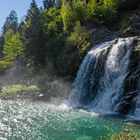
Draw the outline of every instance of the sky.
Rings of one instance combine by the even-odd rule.
[[[32,0],[1,0],[0,3],[1,1],[0,6],[0,31],[4,23],[6,18],[9,14],[11,11],[11,10],[15,10],[18,16],[19,21],[21,21],[21,19],[26,15],[28,8],[29,10],[30,4]],[[42,6],[42,1],[44,0],[36,0],[37,3],[39,7]]]

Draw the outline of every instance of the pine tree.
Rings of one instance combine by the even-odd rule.
[[[44,65],[44,47],[43,36],[43,32],[41,22],[42,20],[40,12],[35,1],[36,0],[33,0],[31,4],[30,9],[28,11],[25,21],[26,30],[25,31],[25,35],[24,39],[25,37],[26,54],[29,59],[35,64],[40,65]]]
[[[9,61],[14,61],[17,57],[21,55],[23,51],[23,48],[22,43],[20,39],[20,34],[18,32],[14,33],[15,32],[11,29],[9,29],[5,34],[4,39],[4,43],[5,41],[3,49],[4,58]]]
[[[15,33],[17,31],[18,25],[18,20],[16,12],[13,10],[12,10],[8,17],[7,17],[3,27],[2,30],[3,34],[10,29],[12,29]]]
[[[54,6],[55,4],[55,0],[43,0],[43,5],[45,9],[48,9]]]
[[[2,28],[2,34],[0,38],[0,56],[2,59],[3,55],[3,47],[5,42],[4,37],[7,31],[10,30],[12,30],[15,34],[17,32],[18,28],[18,20],[16,12],[13,10],[12,10],[9,15],[6,19],[6,20]]]

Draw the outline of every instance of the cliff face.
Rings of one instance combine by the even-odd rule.
[[[115,39],[116,40],[110,47],[112,51],[114,47],[114,51],[111,52],[112,57],[109,57],[110,53],[108,53],[108,49],[102,50],[103,49],[96,50],[96,46],[94,51],[89,52],[86,57],[81,66],[81,69],[78,74],[79,74],[77,80],[78,81],[75,85],[76,89],[75,92],[77,92],[77,86],[78,88],[78,96],[75,93],[74,98],[77,98],[80,103],[85,104],[92,102],[92,106],[96,108],[100,108],[104,107],[107,103],[106,99],[109,100],[108,93],[112,92],[113,91],[112,95],[110,95],[110,102],[114,102],[115,103],[109,106],[109,104],[105,109],[107,108],[120,113],[127,114],[131,113],[135,115],[135,117],[137,113],[139,117],[140,115],[140,36],[140,12],[136,12],[131,14],[126,21],[128,24],[127,28],[123,30],[119,31],[112,31],[102,26],[93,28],[89,31],[92,33],[92,43],[94,47],[96,43],[97,44],[102,43],[102,44],[100,44],[99,48],[103,48],[103,44],[107,41],[113,40]],[[128,66],[126,66],[126,72],[122,73],[121,72],[121,76],[125,76],[125,77],[122,83],[118,80],[121,83],[115,82],[114,83],[115,83],[119,84],[116,86],[122,85],[121,90],[117,92],[117,88],[115,85],[113,89],[112,90],[113,85],[113,81],[117,80],[115,79],[111,79],[116,76],[113,72],[111,74],[111,70],[107,71],[111,64],[115,55],[114,53],[116,53],[116,57],[114,60],[114,64],[118,65],[119,66],[116,61],[118,60],[118,64],[125,56],[121,53],[123,53],[123,47],[125,52],[132,48],[132,50],[129,56],[129,59],[128,59],[124,61],[128,61]],[[117,46],[121,44],[119,41],[120,40],[123,42],[121,47],[117,50],[121,50],[115,52]],[[124,70],[122,70],[125,65],[125,62],[119,69],[117,74]],[[108,67],[104,68],[103,66],[107,60],[109,58],[111,60],[107,63]],[[128,45],[126,40],[132,40],[130,39],[134,40],[130,43],[132,45]],[[81,84],[80,80],[85,81]],[[106,95],[104,97],[103,95],[106,91]],[[111,87],[107,87],[108,83]],[[119,97],[115,97],[116,95],[117,93]],[[93,58],[91,57],[90,59],[90,56],[94,56]],[[115,47],[116,43],[118,45]],[[107,57],[103,57],[106,55],[107,55]],[[102,67],[99,65],[102,64]],[[85,77],[82,77],[83,74]],[[106,90],[103,89],[106,87]],[[122,55],[122,59],[120,56]],[[83,73],[85,72],[85,76]],[[78,87],[80,84],[80,88]],[[115,98],[115,101],[113,99]],[[85,63],[88,62],[90,63]],[[83,69],[85,68],[86,70]],[[101,74],[98,73],[100,72]],[[112,80],[107,80],[110,79]],[[101,83],[103,82],[104,84]],[[110,88],[111,90],[108,89]]]
[[[140,11],[136,11],[135,13],[130,16],[127,20],[128,24],[129,27],[127,28],[122,32],[121,33],[122,38],[123,37],[138,36],[140,35]]]
[[[131,94],[135,97],[131,102],[131,106],[132,108],[136,108],[136,104],[138,97],[139,99],[140,93],[139,87],[140,83],[140,39],[137,39],[137,43],[136,47],[133,52],[132,54],[130,66],[130,72],[126,80],[126,85],[125,83],[126,88],[125,89],[127,94],[132,93],[134,94]],[[137,105],[139,104],[138,102]]]
[[[140,37],[139,39],[140,33],[140,12],[138,9],[136,12],[131,15],[128,19],[128,23],[129,27],[123,31],[122,32],[121,31],[119,36],[124,37],[135,37],[134,45],[134,49],[130,58],[130,63],[128,67],[129,71],[128,69],[129,72],[125,80],[124,86],[124,90],[122,99],[119,111],[121,113],[128,113],[128,109],[129,111],[131,107],[132,112],[134,111],[133,108],[136,108],[136,104],[140,104],[138,103],[136,103],[138,98],[139,98],[140,94],[140,87],[139,89],[140,83]]]
[[[140,37],[139,39],[140,33],[140,10],[137,10],[128,17],[126,21],[128,22],[128,26],[125,30],[117,32],[117,31],[115,32],[111,31],[106,28],[101,28],[92,30],[94,35],[95,34],[96,34],[94,39],[92,39],[97,41],[95,42],[102,42],[116,38],[136,37],[135,38],[133,45],[134,47],[132,54],[130,58],[130,63],[128,67],[128,70],[129,72],[124,82],[124,89],[123,94],[121,99],[121,103],[119,108],[119,112],[122,113],[128,113],[131,107],[133,111],[133,107],[134,109],[136,105],[136,98],[139,98],[140,94]]]
[[[135,38],[134,47],[134,49],[130,58],[130,62],[128,67],[129,71],[128,69],[129,72],[124,82],[124,90],[121,101],[119,112],[122,113],[128,113],[129,110],[133,110],[134,106],[136,105],[136,98],[139,96],[140,92],[139,88],[140,78],[140,40],[139,38]],[[131,107],[132,109],[130,109]]]

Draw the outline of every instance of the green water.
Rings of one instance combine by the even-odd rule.
[[[101,117],[97,117],[94,113],[90,113],[85,111],[79,110],[68,109],[67,107],[59,106],[49,105],[46,103],[42,102],[20,101],[4,101],[0,100],[0,140],[55,140],[104,140],[104,137],[103,139],[101,138],[107,135],[109,136],[114,132],[118,132],[122,130],[126,125],[127,124],[123,123],[121,119],[106,119]]]

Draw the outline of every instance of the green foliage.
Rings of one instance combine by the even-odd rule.
[[[44,34],[46,39],[50,38],[54,36],[59,36],[63,30],[63,26],[62,19],[60,14],[60,10],[55,7],[51,8],[49,10],[45,10],[43,13],[43,28]]]
[[[88,5],[89,10],[90,14],[90,21],[95,21],[93,20],[97,19],[102,23],[106,23],[106,24],[110,23],[108,24],[115,22],[113,21],[117,21],[119,17],[118,18],[118,14],[127,9],[131,9],[131,7],[133,7],[137,5],[139,3],[140,5],[140,1],[136,0],[132,1],[133,0],[98,0],[100,1],[94,0],[89,0]]]
[[[98,24],[102,24],[110,27],[110,25],[115,25],[117,29],[121,29],[123,30],[128,27],[127,19],[119,20],[119,15],[123,13],[125,9],[126,10],[134,9],[140,2],[139,0],[76,0],[61,0],[57,1],[51,0],[43,0],[44,9],[39,9],[36,4],[35,0],[32,0],[30,7],[24,20],[18,25],[17,17],[16,12],[12,11],[5,21],[2,34],[0,38],[0,57],[1,59],[0,64],[0,68],[6,68],[19,57],[23,54],[24,60],[29,68],[31,65],[31,70],[43,67],[47,67],[54,74],[65,76],[69,76],[73,77],[78,69],[80,64],[84,57],[91,47],[91,43],[89,30],[94,26],[97,26]],[[118,24],[114,24],[115,21]]]
[[[9,96],[13,95],[11,96],[15,95],[25,92],[29,93],[36,92],[34,93],[39,93],[40,89],[38,86],[34,85],[28,85],[30,86],[18,84],[16,85],[10,85],[1,87],[0,97],[1,96]]]
[[[1,42],[2,48],[1,48],[2,60],[0,62],[0,70],[4,70],[8,68],[13,62],[14,61],[23,54],[23,49],[24,51],[23,47],[20,34],[16,31],[18,30],[17,27],[18,26],[16,13],[13,11],[12,11],[9,16],[9,17],[6,18],[6,21],[4,25],[2,37]]]
[[[116,11],[117,7],[117,0],[102,0],[97,2],[97,0],[90,0],[88,4],[89,10],[91,14],[91,18],[93,18],[97,19],[102,22],[108,23],[117,18],[117,9]]]
[[[4,43],[4,37],[7,31],[11,29],[11,31],[12,29],[14,33],[17,32],[18,28],[18,20],[16,12],[13,10],[12,10],[9,15],[10,16],[6,17],[6,21],[5,21],[3,26],[2,29],[2,34],[0,38],[0,53],[3,58],[3,52],[2,54]]]
[[[104,0],[102,7],[103,9],[103,13],[102,13],[105,18],[107,18],[107,16],[111,17],[112,16],[116,16],[117,10],[116,12],[117,5],[118,7],[118,2],[115,0]]]
[[[75,28],[74,27],[74,32],[72,32],[70,36],[67,38],[67,42],[69,46],[76,46],[78,50],[79,53],[81,54],[86,53],[84,52],[90,48],[90,43],[88,42],[89,40],[89,34],[84,27],[81,26],[80,22],[77,22]]]
[[[7,69],[11,64],[11,62],[4,60],[0,60],[0,70],[2,70],[2,71]]]
[[[24,40],[26,48],[25,50],[26,54],[26,57],[33,62],[34,66],[35,65],[41,66],[44,65],[45,61],[44,63],[44,44],[43,46],[44,42],[43,34],[42,23],[42,18],[39,10],[37,6],[35,1],[33,0],[31,4],[30,9],[28,11],[25,21],[25,29]]]
[[[88,19],[89,21],[90,12],[89,12],[87,4],[86,5],[85,1],[78,0],[74,0],[73,4],[72,2],[73,10],[75,11],[76,17],[76,21],[80,21],[81,24],[87,23]]]
[[[20,34],[18,32],[14,33],[13,30],[9,29],[11,30],[9,30],[5,33],[4,40],[5,40],[3,52],[5,59],[9,61],[13,61],[14,60],[23,53],[23,49],[21,40],[20,39]]]
[[[90,14],[91,18],[95,16],[96,15],[97,7],[98,9],[98,4],[96,0],[89,0],[88,5],[89,12],[91,15]]]
[[[4,70],[8,68],[17,58],[18,57],[20,57],[23,53],[24,49],[23,48],[22,42],[20,38],[20,34],[17,32],[13,33],[15,32],[11,29],[9,29],[9,30],[5,32],[4,39],[3,52],[2,52],[4,56],[2,59],[1,61],[0,59],[0,70]]]
[[[74,9],[73,8],[72,3],[64,1],[63,1],[62,5],[61,14],[63,23],[63,27],[64,31],[69,31],[67,32],[72,31],[70,30],[74,27],[76,20],[76,14]]]
[[[84,57],[89,50],[91,46],[90,45],[90,35],[85,28],[80,25],[80,22],[77,22],[73,32],[67,38],[66,43],[64,48],[60,54],[59,57],[59,61],[62,71],[59,73],[63,73],[65,75],[75,75],[76,71],[78,70],[79,66],[81,63]]]
[[[79,21],[83,24],[86,23],[89,18],[89,14],[90,16],[87,4],[83,1],[79,0],[74,0],[73,2],[69,2],[63,1],[62,5],[61,14],[63,22],[64,27],[64,31],[69,31],[70,33],[71,29],[73,29],[77,21]]]

